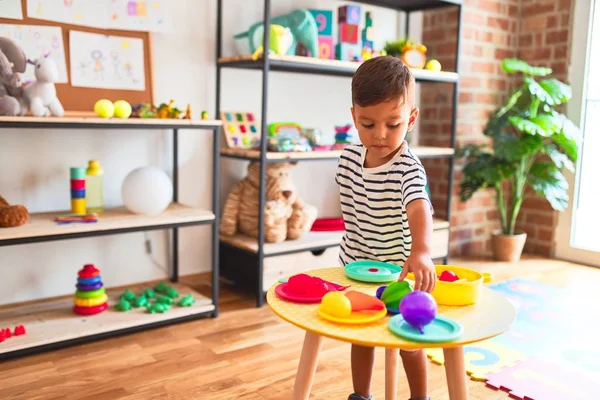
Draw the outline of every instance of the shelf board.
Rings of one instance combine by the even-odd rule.
[[[96,223],[83,223],[59,225],[53,221],[58,216],[67,214],[71,211],[39,213],[31,213],[30,220],[24,225],[12,228],[0,228],[0,246],[25,243],[40,242],[123,233],[148,230],[153,230],[211,223],[216,218],[212,212],[176,203],[172,203],[163,213],[154,216],[133,214],[122,207],[108,209],[100,214]]]
[[[305,233],[301,238],[293,241],[287,240],[280,243],[265,243],[264,248],[264,254],[268,257],[314,250],[319,250],[331,247],[335,247],[339,245],[342,239],[344,231],[328,232],[314,232],[310,231]],[[220,235],[220,242],[254,253],[258,252],[258,240],[242,234],[237,234],[232,236],[228,236]],[[448,229],[449,227],[449,222],[444,220],[434,219],[433,224],[434,231]]]
[[[321,59],[310,57],[283,55],[269,55],[270,65],[270,69],[274,71],[292,72],[340,76],[352,76],[361,63],[345,61]],[[254,61],[251,55],[224,57],[218,59],[218,65],[222,67],[248,69],[261,69],[263,64],[263,58],[261,57]],[[411,69],[416,81],[423,82],[448,82],[453,83],[458,81],[458,74],[454,72],[444,71],[439,72],[422,69]]]
[[[183,321],[210,315],[215,309],[211,300],[185,285],[178,283],[167,283],[179,291],[180,298],[190,293],[197,299],[191,307],[180,307],[175,305],[165,313],[150,314],[143,308],[135,308],[125,312],[116,311],[113,306],[118,303],[118,297],[124,292],[125,288],[118,288],[106,289],[109,307],[105,312],[90,316],[83,316],[73,313],[73,296],[68,296],[39,300],[0,307],[0,319],[3,328],[9,327],[13,330],[16,325],[24,325],[27,334],[20,336],[14,336],[0,343],[0,360],[4,356],[13,355],[17,352],[21,353],[34,350],[39,351],[40,347],[52,348],[61,347],[69,343],[76,343],[92,336],[98,337],[106,337],[146,328],[150,325],[161,326],[178,320]],[[153,283],[147,284],[138,284],[127,286],[137,294],[146,288],[153,287]]]
[[[22,116],[2,116],[0,119],[0,128],[45,128],[50,129],[54,128],[77,129],[164,129],[214,129],[222,126],[222,120],[199,120],[177,119],[141,118],[129,118],[125,119],[117,118],[103,118],[87,116],[44,117]]]
[[[360,3],[403,11],[411,12],[429,10],[451,6],[462,5],[464,1],[460,0],[353,0],[357,3]]]
[[[318,160],[334,160],[339,158],[341,151],[323,151],[301,152],[267,152],[267,162],[273,162],[299,161]],[[444,157],[450,157],[454,155],[454,149],[441,147],[414,147],[410,149],[417,157],[421,158]],[[260,150],[253,150],[237,148],[222,148],[221,155],[225,157],[249,160],[260,160]]]

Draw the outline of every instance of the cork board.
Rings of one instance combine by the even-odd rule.
[[[128,101],[131,105],[146,102],[154,103],[152,63],[151,33],[138,31],[103,29],[44,20],[27,17],[26,0],[21,0],[23,20],[0,18],[0,24],[50,26],[56,26],[61,27],[66,61],[67,75],[69,79],[69,83],[55,83],[57,95],[67,114],[92,113],[95,102],[103,97],[115,101],[121,99]],[[141,39],[143,43],[145,79],[145,91],[114,89],[82,87],[75,87],[70,84],[70,74],[69,34],[70,30],[108,35],[129,37]]]

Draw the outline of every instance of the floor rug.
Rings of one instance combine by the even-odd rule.
[[[513,398],[527,400],[550,400],[559,399],[586,400],[599,399],[600,386],[600,326],[598,294],[554,287],[531,280],[516,279],[487,286],[505,295],[517,308],[517,318],[509,331],[497,337],[464,347],[466,369],[471,379],[485,382],[491,388],[508,391]],[[426,351],[434,363],[443,364],[443,352],[437,348]]]

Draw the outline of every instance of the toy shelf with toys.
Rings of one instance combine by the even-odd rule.
[[[273,122],[268,110],[269,72],[294,74],[351,77],[363,61],[384,55],[396,56],[409,67],[418,84],[447,83],[453,104],[450,128],[438,135],[448,137],[448,147],[435,147],[409,141],[414,152],[419,158],[442,158],[448,160],[447,197],[444,219],[434,219],[433,258],[448,263],[457,115],[463,0],[357,0],[350,2],[336,2],[335,8],[295,9],[283,14],[271,15],[271,5],[275,0],[259,0],[263,5],[263,18],[233,36],[235,54],[223,54],[223,0],[217,0],[216,83],[216,115],[221,116],[226,144],[219,153],[224,158],[250,162],[247,177],[230,191],[221,219],[224,227],[220,232],[220,272],[223,277],[255,295],[258,308],[264,304],[266,289],[281,276],[300,273],[306,270],[338,265],[339,245],[345,229],[338,219],[321,217],[316,209],[297,198],[292,206],[291,216],[282,222],[272,200],[274,188],[289,176],[289,166],[301,161],[337,161],[344,147],[353,142],[350,126],[335,126],[335,132],[323,132],[316,128],[305,128],[294,122]],[[434,9],[446,10],[457,17],[457,53],[454,65],[443,65],[428,54],[427,44],[414,42],[409,36],[410,13]],[[256,71],[262,75],[260,112],[255,115],[246,111],[231,111],[222,106],[222,77],[224,69],[243,69]],[[368,6],[387,8],[404,14],[404,32],[396,32],[397,37],[386,41],[382,49],[376,49],[377,17]],[[288,234],[282,233],[280,225],[287,226]],[[326,136],[334,136],[334,144]],[[298,235],[298,225],[304,230]]]
[[[300,73],[351,77],[354,73],[360,64],[359,62],[328,59],[324,59],[300,56],[271,54],[268,58],[269,60],[270,70],[280,72]],[[458,74],[454,72],[429,70],[420,68],[410,68],[417,82],[448,83],[453,83],[458,81]],[[255,59],[248,55],[246,56],[219,57],[218,66],[224,68],[255,69],[261,69],[264,63],[263,56]]]
[[[62,117],[8,116],[0,117],[0,132],[17,129],[66,129],[109,130],[119,129],[164,130],[172,132],[172,174],[170,178],[163,172],[169,188],[162,200],[165,207],[154,211],[131,210],[127,205],[106,209],[97,213],[76,213],[65,204],[65,209],[51,212],[29,213],[22,223],[8,227],[0,227],[0,247],[63,240],[67,240],[154,230],[170,230],[170,250],[169,283],[140,282],[126,288],[112,287],[101,278],[100,264],[94,275],[78,275],[76,295],[62,296],[0,306],[0,321],[7,326],[24,326],[27,333],[0,342],[0,359],[13,358],[123,334],[206,317],[216,317],[218,313],[218,289],[219,269],[218,244],[219,164],[221,120],[152,117],[102,118],[86,112],[71,112]],[[184,204],[179,198],[179,130],[209,131],[213,137],[212,156],[212,211]],[[197,282],[187,284],[188,277],[179,282],[179,233],[181,228],[211,225],[212,235],[212,278],[208,296],[196,290]],[[155,174],[142,177],[152,179],[155,191],[161,180]],[[71,186],[76,180],[72,171],[86,168],[71,168]],[[132,297],[122,298],[133,291],[138,293]],[[143,190],[142,185],[135,185],[136,190]],[[158,295],[149,296],[154,289]],[[139,167],[136,171],[149,169]]]

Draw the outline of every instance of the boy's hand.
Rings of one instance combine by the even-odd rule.
[[[414,252],[406,259],[400,276],[398,280],[400,281],[404,280],[406,276],[409,272],[413,272],[415,279],[414,287],[413,290],[418,290],[425,291],[429,293],[432,292],[435,287],[437,279],[436,272],[432,261],[427,252]]]

